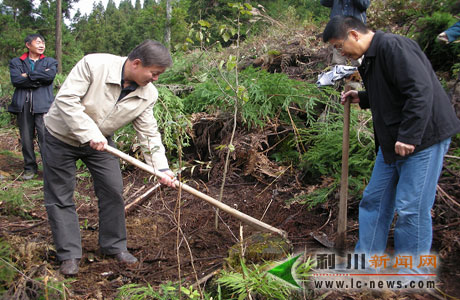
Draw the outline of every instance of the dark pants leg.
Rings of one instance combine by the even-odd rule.
[[[44,113],[39,113],[41,114],[34,114],[34,121],[36,133],[37,135],[39,148],[42,160],[42,167],[45,163],[44,154],[45,132],[45,128],[44,121],[43,116],[44,118]]]
[[[46,131],[45,136],[46,141],[44,154],[46,162],[43,173],[44,181],[44,200],[56,250],[58,261],[67,260],[73,258],[81,258],[82,254],[81,245],[79,224],[74,202],[73,197],[75,186],[75,177],[76,167],[75,163],[79,155],[78,148],[72,147],[56,139]]]
[[[36,173],[38,169],[34,149],[34,143],[35,131],[37,132],[38,140],[43,160],[43,156],[44,128],[43,113],[37,114],[32,114],[30,111],[30,103],[28,100],[24,105],[23,111],[17,114],[17,122],[19,129],[20,133],[23,157],[24,157],[24,170]]]
[[[125,222],[124,205],[124,201],[122,196],[123,188],[123,183],[118,158],[107,152],[103,152],[92,150],[94,153],[82,159],[85,163],[90,171],[94,182],[95,193],[98,198],[99,216],[99,243],[101,250],[104,254],[116,254],[127,250],[127,238]],[[108,144],[114,145],[110,139]]]
[[[118,159],[108,153],[94,150],[88,146],[82,147],[74,147],[60,141],[46,131],[45,136],[46,141],[44,154],[46,162],[44,176],[45,203],[56,249],[58,259],[62,261],[72,258],[81,258],[82,252],[79,224],[73,197],[75,186],[75,176],[76,168],[75,163],[78,159],[82,159],[88,167],[93,177],[96,194],[99,199],[100,247],[105,254],[115,254],[126,250],[126,233],[124,213],[124,206],[122,196],[122,179]]]

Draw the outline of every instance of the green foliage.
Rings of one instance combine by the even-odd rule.
[[[159,95],[157,103],[154,110],[154,114],[161,130],[163,143],[168,150],[168,151],[177,150],[179,146],[187,146],[189,138],[186,131],[191,125],[189,118],[184,114],[184,105],[182,100],[165,87],[158,87]]]
[[[189,286],[188,288],[183,286],[181,286],[180,290],[182,294],[186,295],[188,298],[189,299],[201,299],[201,296],[198,290],[195,290],[193,286]]]
[[[33,204],[25,200],[23,196],[24,190],[22,187],[17,188],[13,188],[3,185],[2,184],[0,191],[0,203],[3,203],[3,212],[8,215],[13,215],[20,216],[26,218],[30,218],[27,212],[33,207]]]
[[[0,128],[5,128],[9,127],[13,125],[13,121],[12,114],[7,111],[4,107],[0,107]]]
[[[203,65],[207,63],[207,57],[206,53],[200,53],[196,52],[185,55],[185,54],[181,52],[177,52],[173,54],[173,59],[174,63],[172,67],[169,68],[159,77],[158,84],[186,85],[190,85],[198,82],[202,82],[204,77],[199,72],[198,75],[196,69],[202,69]]]
[[[333,112],[328,113],[326,121],[313,123],[309,128],[299,130],[302,143],[308,145],[308,151],[302,154],[299,166],[306,174],[306,178],[313,178],[312,182],[319,182],[322,180],[320,187],[307,194],[300,195],[290,201],[307,203],[310,208],[320,203],[324,202],[336,191],[340,184],[341,170],[341,163],[343,138],[343,107],[337,113]],[[372,129],[368,127],[370,116],[369,112],[356,109],[352,109],[350,119],[349,159],[348,163],[349,175],[349,192],[352,197],[360,194],[371,175],[375,153]],[[330,180],[326,179],[329,176]]]
[[[187,287],[182,286],[179,293],[179,286],[170,282],[168,282],[160,285],[158,291],[156,290],[149,284],[146,286],[138,284],[128,284],[123,286],[118,289],[119,293],[116,300],[134,300],[155,299],[162,300],[191,299],[202,299],[200,293],[191,286],[187,288]],[[209,299],[208,295],[204,295],[205,299]]]
[[[0,296],[8,289],[4,289],[11,284],[15,276],[15,270],[10,266],[14,266],[12,259],[12,251],[8,243],[2,239],[0,239]]]
[[[22,37],[21,31],[22,31],[21,27],[19,23],[14,21],[13,15],[0,14],[0,26],[2,34],[2,38],[0,40],[0,64],[6,65],[11,58],[15,56],[17,49],[24,49],[23,39],[18,38],[18,35]],[[2,80],[2,86],[5,81]]]
[[[253,264],[249,266],[245,263],[244,259],[240,259],[241,267],[241,272],[222,270],[216,282],[222,294],[223,299],[247,299],[249,293],[258,299],[296,299],[297,290],[283,281],[267,273],[267,271],[273,267],[273,263],[269,262],[259,265]],[[298,279],[303,282],[307,281],[311,273],[311,269],[313,265],[313,261],[309,258],[305,262],[301,263],[295,267],[295,274]]]
[[[326,180],[326,184],[322,184],[322,186],[308,193],[304,194],[297,195],[293,198],[287,201],[288,204],[296,203],[307,204],[307,208],[310,209],[314,208],[316,206],[325,202],[332,197],[332,194],[340,187],[339,181],[335,180],[329,181]]]
[[[12,95],[13,95],[14,89],[13,85],[11,83],[10,74],[8,66],[0,66],[0,98],[7,98],[11,99]],[[2,103],[0,104],[4,105],[7,103]]]
[[[80,159],[78,159],[75,164],[77,172],[76,173],[76,179],[79,180],[85,180],[91,177],[91,175],[85,163]],[[89,202],[89,197],[87,197],[88,199],[85,198],[86,201]],[[76,191],[75,192],[76,194]]]
[[[132,300],[153,299],[164,299],[173,300],[182,298],[189,299],[246,299],[248,293],[261,296],[265,299],[295,299],[297,291],[282,281],[270,275],[266,272],[270,264],[266,263],[261,266],[257,265],[253,265],[249,267],[241,260],[241,273],[232,271],[222,271],[217,280],[217,295],[213,296],[205,293],[202,298],[199,292],[191,286],[182,286],[180,290],[181,298],[179,295],[179,286],[170,282],[161,284],[157,290],[149,284],[145,285],[135,284],[128,284],[119,288],[119,293],[116,300],[123,300],[128,299]],[[307,281],[311,273],[313,262],[309,258],[304,262],[299,264],[296,268],[296,277],[303,282]]]
[[[252,265],[250,268],[245,264],[243,259],[241,259],[242,272],[227,271],[225,270],[221,271],[220,276],[217,280],[217,283],[224,289],[223,294],[229,296],[224,299],[246,299],[250,293],[252,295],[256,294],[267,299],[289,299],[291,288],[279,280],[267,275],[263,267],[256,265]]]
[[[67,76],[67,75],[57,73],[54,80],[54,93],[57,94],[57,93],[64,82],[66,80]]]
[[[301,109],[306,111],[306,115],[301,117],[295,117],[297,121],[302,120],[307,124],[314,122],[315,111],[318,105],[327,100],[326,95],[314,85],[306,82],[302,82],[289,79],[286,74],[278,73],[273,74],[250,67],[240,72],[239,77],[240,85],[246,88],[248,101],[241,101],[240,111],[243,122],[250,128],[255,126],[260,127],[264,126],[268,121],[276,116],[287,123],[291,122],[286,109],[291,105],[296,105]],[[238,95],[228,87],[227,82],[234,80],[234,74],[227,73],[229,80],[226,81],[221,78],[215,78],[216,83],[210,80],[196,85],[195,90],[184,99],[185,110],[188,112],[199,111],[205,111],[212,113],[217,111],[232,112],[234,105],[234,100]]]

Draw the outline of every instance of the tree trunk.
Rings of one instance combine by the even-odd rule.
[[[165,42],[165,46],[169,49],[170,49],[171,39],[171,19],[172,11],[171,0],[166,0],[166,17],[165,36],[164,38]]]
[[[62,23],[62,0],[57,0],[56,5],[57,3],[56,10],[56,21],[55,42],[55,49],[56,59],[58,62],[58,73],[62,73],[62,27],[61,29]]]

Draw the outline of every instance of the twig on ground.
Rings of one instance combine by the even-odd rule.
[[[321,227],[316,230],[319,231],[325,227],[329,222],[331,218],[332,214],[332,209],[329,210],[329,215],[327,220]]]
[[[156,184],[156,185],[151,188],[146,192],[140,196],[138,197],[130,203],[128,203],[125,207],[125,213],[127,214],[133,210],[134,208],[135,207],[140,205],[145,201],[151,197],[156,189],[162,185],[159,183]]]
[[[458,221],[443,225],[438,225],[433,227],[433,231],[443,230],[453,226],[458,225],[460,224],[460,220],[458,220]]]
[[[450,196],[438,185],[437,184],[437,189],[442,195],[443,196],[445,197],[449,200],[455,205],[459,207],[460,207],[460,204],[457,202]]]

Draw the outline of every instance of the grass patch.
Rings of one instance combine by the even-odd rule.
[[[0,190],[0,204],[3,209],[3,213],[7,215],[13,215],[18,216],[29,219],[30,215],[26,212],[33,208],[30,201],[25,200],[24,193],[24,189],[21,187],[6,187],[2,186]]]
[[[0,155],[2,155],[12,157],[17,159],[21,159],[22,161],[23,157],[22,154],[17,152],[15,152],[8,150],[0,150]]]

